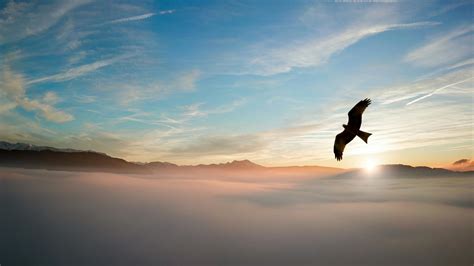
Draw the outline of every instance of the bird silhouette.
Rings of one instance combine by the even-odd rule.
[[[368,139],[371,134],[360,130],[361,125],[362,121],[362,115],[365,110],[371,103],[370,99],[366,98],[358,103],[349,111],[348,115],[349,119],[347,125],[343,124],[344,131],[336,135],[334,145],[334,151],[335,157],[338,161],[342,160],[343,152],[346,145],[350,142],[357,136],[361,138],[364,142],[368,143]]]

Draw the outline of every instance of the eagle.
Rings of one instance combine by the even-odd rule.
[[[357,136],[361,138],[364,142],[368,143],[368,139],[371,133],[364,132],[360,130],[361,125],[362,121],[362,115],[365,110],[371,103],[370,99],[366,98],[358,103],[349,111],[348,115],[349,119],[348,121],[348,125],[343,124],[344,131],[338,134],[335,138],[334,147],[334,151],[335,157],[338,161],[342,160],[343,152],[346,145],[350,142]]]

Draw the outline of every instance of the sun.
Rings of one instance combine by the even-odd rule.
[[[370,159],[367,159],[365,166],[366,171],[371,172],[372,172],[376,169],[377,163],[374,159],[368,158]]]

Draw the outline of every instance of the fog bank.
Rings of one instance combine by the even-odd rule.
[[[0,172],[1,247],[0,260],[2,265],[193,265],[419,265],[472,265],[473,235],[472,181],[467,178],[412,180],[399,179],[394,181],[369,179],[341,180],[318,179],[298,182],[266,181],[244,182],[201,178],[184,179],[93,173],[54,172],[43,170],[23,170],[2,168]]]

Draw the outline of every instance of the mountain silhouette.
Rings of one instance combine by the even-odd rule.
[[[44,146],[38,146],[22,143],[11,143],[0,141],[0,167],[8,167],[76,171],[95,171],[104,172],[149,174],[153,173],[178,176],[192,176],[202,174],[212,176],[224,176],[247,175],[250,179],[259,176],[285,176],[289,178],[298,177],[307,177],[330,176],[336,178],[347,178],[367,175],[365,169],[346,169],[318,166],[298,166],[266,167],[247,160],[236,160],[226,163],[190,165],[179,165],[168,162],[133,163],[119,158],[115,158],[103,153],[92,151],[85,151],[70,149],[61,149]],[[465,176],[474,174],[474,172],[457,172],[441,168],[415,167],[404,165],[383,165],[378,167],[380,175],[387,176],[412,177],[429,177],[461,175]]]
[[[243,170],[256,169],[266,168],[265,167],[254,163],[248,160],[233,160],[235,161],[225,163],[215,164],[211,164],[207,165],[203,164],[197,165],[196,167],[208,168],[229,169],[239,170],[239,169]]]
[[[305,176],[312,177],[340,173],[346,169],[318,166],[298,166],[276,167],[268,167],[257,164],[248,160],[235,160],[230,162],[214,164],[184,165],[178,165],[173,163],[157,161],[146,163],[129,162],[119,158],[115,158],[103,153],[92,151],[85,151],[70,149],[61,149],[45,146],[38,146],[22,143],[10,143],[3,141],[0,144],[0,167],[30,168],[56,170],[79,171],[94,171],[120,173],[132,173],[147,174],[154,173],[180,177],[191,177],[195,175],[222,176],[226,177],[247,175],[250,178],[257,176]]]
[[[22,150],[39,151],[48,150],[52,151],[69,152],[83,152],[83,150],[69,149],[70,148],[64,149],[57,148],[46,146],[40,146],[24,143],[11,143],[4,141],[0,141],[0,150]]]
[[[99,153],[87,151],[67,151],[69,152],[50,150],[6,150],[0,149],[0,166],[27,168],[34,168],[55,170],[88,171],[122,172],[125,173],[143,173],[148,172],[148,169],[136,164],[128,162],[122,159],[111,157],[107,155]]]

